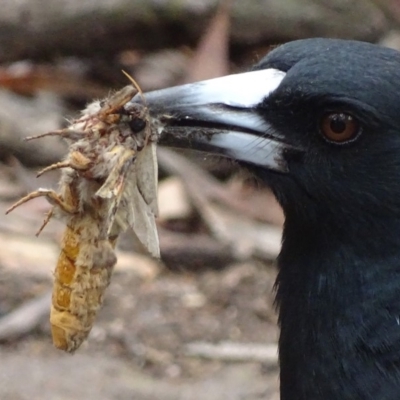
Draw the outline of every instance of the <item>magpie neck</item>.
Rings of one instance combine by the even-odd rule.
[[[323,218],[313,225],[293,223],[290,219],[286,222],[282,251],[278,261],[279,271],[277,282],[277,300],[281,328],[280,345],[281,381],[281,400],[340,400],[398,399],[400,390],[400,305],[398,300],[400,291],[400,225],[395,220],[387,221],[386,231],[371,231],[369,226],[345,226],[339,229]],[[396,353],[388,352],[391,347]]]

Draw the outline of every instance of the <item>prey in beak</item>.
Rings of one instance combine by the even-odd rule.
[[[284,72],[271,68],[262,70],[236,74],[200,82],[155,91],[146,93],[145,98],[151,116],[152,128],[157,134],[159,138],[159,144],[173,147],[190,148],[224,156],[247,163],[285,173],[287,166],[282,154],[289,145],[285,143],[283,139],[263,117],[257,107],[278,87],[285,76]],[[143,102],[143,98],[138,94],[124,107],[128,110],[131,104]]]

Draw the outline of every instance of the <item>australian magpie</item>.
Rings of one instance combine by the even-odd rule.
[[[276,284],[276,301],[279,311],[280,336],[279,347],[281,400],[400,400],[400,52],[361,42],[326,39],[309,39],[288,43],[273,50],[249,72],[148,93],[146,98],[161,144],[193,148],[227,156],[243,164],[270,186],[285,211],[285,223]],[[139,97],[133,97],[132,102],[142,101]]]

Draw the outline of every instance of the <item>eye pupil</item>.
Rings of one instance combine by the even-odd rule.
[[[352,115],[345,113],[338,112],[340,113],[330,113],[325,115],[322,119],[320,127],[321,132],[326,139],[331,142],[339,143],[343,143],[354,140],[358,135],[360,131],[360,125],[358,121]]]
[[[344,133],[342,132],[346,130],[346,122],[347,124],[346,116],[343,115],[345,114],[335,114],[331,116],[330,129],[331,127],[332,132],[339,134]]]

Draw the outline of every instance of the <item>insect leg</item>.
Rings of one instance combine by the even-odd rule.
[[[71,168],[78,171],[85,171],[89,168],[91,164],[91,160],[78,151],[72,151],[67,160],[60,162],[55,163],[43,169],[38,172],[37,177],[41,176],[43,174],[52,170],[70,167]]]
[[[43,221],[41,226],[39,228],[35,235],[38,237],[43,230],[47,225],[53,216],[54,214],[54,207],[48,211]]]
[[[43,189],[39,189],[35,191],[22,198],[11,206],[10,208],[6,210],[6,215],[12,211],[16,208],[25,203],[35,198],[40,197],[46,197],[50,203],[58,206],[62,210],[68,214],[75,214],[77,211],[76,207],[64,201],[54,190]]]
[[[39,177],[45,173],[50,171],[52,170],[64,168],[69,167],[71,167],[71,164],[69,160],[65,160],[67,161],[58,162],[53,164],[49,166],[44,168],[37,173],[37,177]]]
[[[64,129],[60,130],[52,131],[46,133],[35,136],[30,136],[25,138],[25,141],[29,141],[49,136],[60,136],[69,139],[74,140],[78,140],[85,136],[87,134],[83,131],[74,130],[68,129]]]

